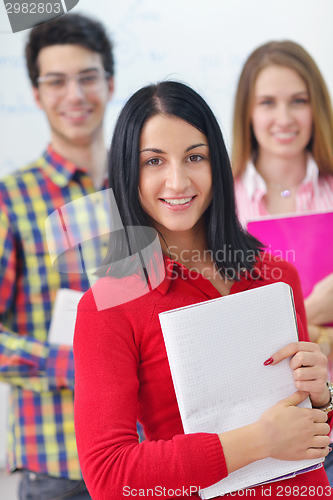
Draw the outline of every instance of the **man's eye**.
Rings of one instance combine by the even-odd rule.
[[[97,82],[99,77],[96,75],[89,75],[82,77],[79,80],[82,85],[88,85],[93,84]]]
[[[55,80],[50,80],[46,82],[49,86],[54,87],[60,87],[65,86],[66,82],[66,80],[64,79],[53,79]]]

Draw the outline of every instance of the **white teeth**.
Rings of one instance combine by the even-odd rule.
[[[71,112],[63,113],[67,116],[73,118],[78,118],[86,115],[87,113],[87,111],[75,111]]]
[[[181,205],[187,203],[192,200],[193,197],[188,197],[190,198],[176,199],[164,199],[164,201],[171,205]]]
[[[293,137],[296,136],[296,132],[284,132],[286,133],[281,132],[279,133],[275,133],[274,136],[281,139],[288,139]]]

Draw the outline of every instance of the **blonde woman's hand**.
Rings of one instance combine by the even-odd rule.
[[[333,323],[333,273],[327,276],[315,285],[312,292],[304,301],[308,323],[316,325],[322,325],[330,323]]]

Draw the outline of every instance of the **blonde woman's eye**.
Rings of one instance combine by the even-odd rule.
[[[306,104],[309,102],[308,99],[304,98],[298,98],[294,99],[293,103],[294,101],[294,103],[299,105]]]
[[[262,101],[261,100],[260,105],[267,106],[271,105],[275,102],[273,100],[267,99]]]

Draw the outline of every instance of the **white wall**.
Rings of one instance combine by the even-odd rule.
[[[180,80],[191,85],[204,96],[219,119],[228,147],[231,142],[231,119],[235,86],[242,64],[251,51],[259,45],[273,39],[291,39],[303,45],[315,59],[333,95],[333,32],[332,28],[333,10],[333,0],[137,0],[81,0],[74,10],[93,15],[106,24],[115,42],[116,70],[116,94],[108,108],[106,120],[106,138],[109,143],[114,123],[124,101],[136,90],[143,85],[167,78]],[[15,34],[0,34],[0,176],[35,159],[44,149],[49,137],[48,127],[42,113],[35,107],[26,73],[23,52],[27,32]],[[1,402],[2,396],[0,391],[0,466],[3,455],[4,407]]]
[[[7,421],[7,416],[6,412],[7,408],[7,402],[9,391],[9,386],[6,384],[0,383],[0,469],[5,466],[5,460],[6,438],[6,432],[5,432]]]

